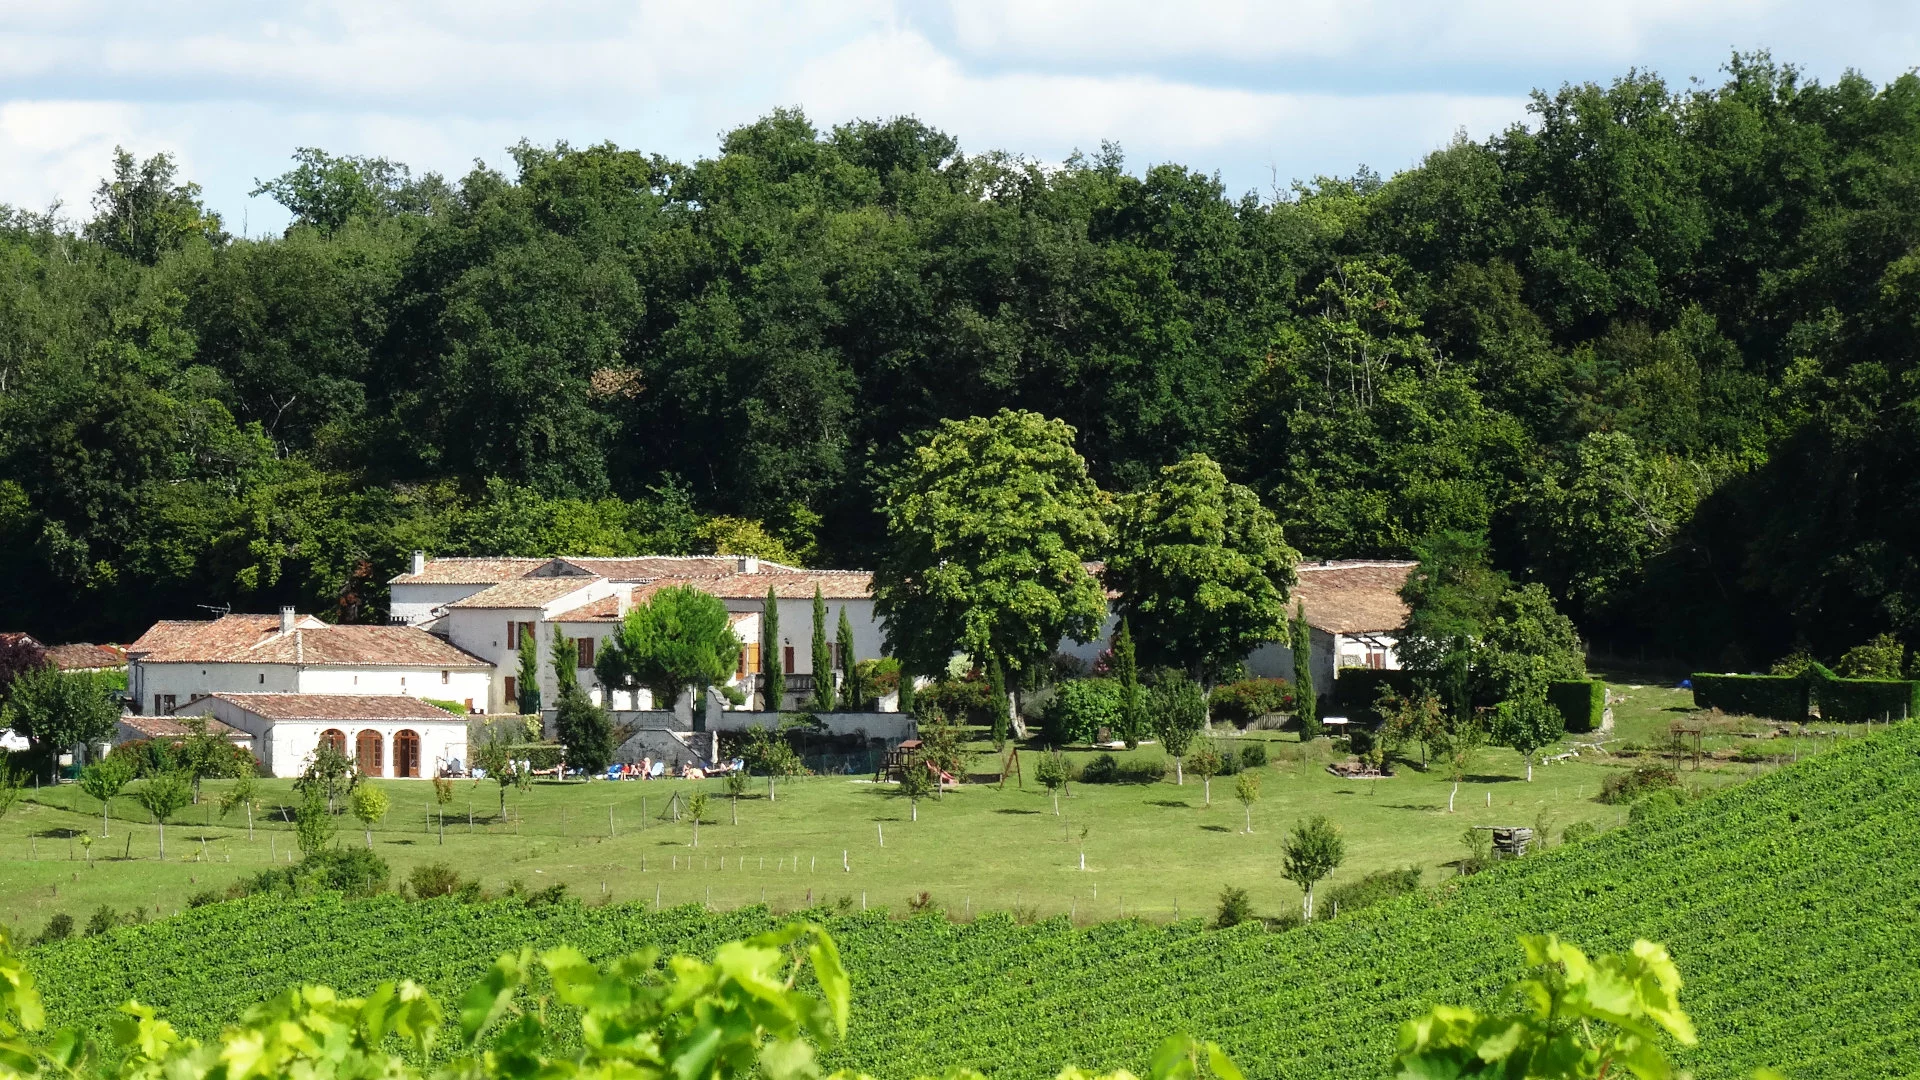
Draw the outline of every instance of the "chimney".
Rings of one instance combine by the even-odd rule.
[[[759,560],[757,556],[739,556],[736,560],[738,573],[754,574],[759,572]]]
[[[419,575],[424,573],[426,566],[426,553],[422,550],[415,549],[412,554],[411,573],[415,575]]]
[[[280,610],[280,633],[289,634],[293,632],[296,620],[295,609],[292,605],[283,605]]]

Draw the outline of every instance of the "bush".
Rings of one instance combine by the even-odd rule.
[[[1249,679],[1221,685],[1215,688],[1209,697],[1211,716],[1215,721],[1231,723],[1243,728],[1265,715],[1290,710],[1293,706],[1293,695],[1288,683],[1281,679]]]
[[[952,722],[980,726],[989,724],[988,708],[992,694],[984,679],[947,678],[917,692],[915,696],[916,711],[922,716],[935,711]]]
[[[451,895],[461,891],[464,884],[458,872],[445,862],[436,861],[416,866],[408,875],[407,882],[413,895],[417,898],[422,899]]]
[[[120,919],[116,910],[110,906],[103,904],[94,911],[89,918],[86,928],[86,935],[90,937],[98,936],[107,932],[119,924]]]
[[[1811,690],[1823,720],[1838,722],[1866,722],[1901,719],[1920,715],[1920,682],[1882,679],[1846,679],[1835,677],[1816,666],[1817,675],[1812,681]]]
[[[1808,680],[1799,677],[1713,674],[1697,673],[1691,676],[1695,705],[1701,708],[1717,708],[1723,712],[1793,722],[1803,721],[1808,714],[1810,701]]]
[[[1253,768],[1264,767],[1268,761],[1268,750],[1265,741],[1254,740],[1242,745],[1239,756],[1243,768]]]
[[[278,893],[301,895],[317,891],[337,891],[352,899],[366,897],[384,891],[390,876],[389,865],[372,851],[359,847],[321,849],[306,855],[299,864],[264,871],[242,882],[243,894]]]
[[[1255,920],[1247,890],[1227,886],[1220,895],[1220,904],[1215,923],[1216,928],[1223,929]]]
[[[1115,679],[1089,679],[1068,680],[1054,688],[1041,717],[1046,738],[1057,745],[1092,744],[1102,731],[1113,732],[1119,729],[1121,710],[1121,687]]]
[[[1377,871],[1355,881],[1345,883],[1327,890],[1326,898],[1333,913],[1356,911],[1416,890],[1421,884],[1421,870],[1413,865],[1401,869]]]
[[[1677,772],[1668,766],[1650,763],[1640,765],[1628,772],[1615,774],[1603,781],[1599,797],[1600,802],[1610,804],[1631,803],[1651,791],[1676,787],[1681,783]]]
[[[41,933],[35,940],[36,945],[69,939],[73,934],[75,925],[72,916],[63,913],[53,915]]]
[[[1562,844],[1570,844],[1590,839],[1598,835],[1598,827],[1592,822],[1583,821],[1570,824],[1563,829],[1562,836]]]
[[[218,903],[226,898],[219,890],[208,889],[193,894],[188,900],[186,905],[188,909],[203,907]]]
[[[1382,687],[1390,688],[1397,697],[1411,697],[1415,691],[1416,672],[1394,669],[1342,668],[1334,681],[1331,696],[1333,706],[1332,715],[1344,715],[1357,723],[1378,720],[1375,708]]]
[[[1565,731],[1569,733],[1586,733],[1598,729],[1603,722],[1606,708],[1606,688],[1603,680],[1551,681],[1547,692],[1548,702],[1562,717]]]
[[[1628,812],[1629,823],[1657,819],[1678,809],[1690,800],[1687,790],[1678,786],[1656,790],[1634,802]]]
[[[1133,758],[1121,763],[1112,753],[1101,753],[1083,767],[1080,776],[1081,782],[1091,784],[1130,783],[1154,784],[1165,778],[1169,767],[1163,759]]]

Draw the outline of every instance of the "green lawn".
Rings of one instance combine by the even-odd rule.
[[[1271,747],[1250,836],[1230,778],[1216,778],[1209,808],[1200,782],[1073,787],[1056,817],[1052,801],[1032,778],[1035,755],[1025,754],[1026,787],[975,785],[920,804],[918,822],[892,787],[846,777],[811,777],[783,784],[771,802],[760,779],[738,806],[738,824],[717,782],[544,783],[508,794],[508,816],[500,820],[494,781],[460,781],[447,814],[444,846],[428,813],[434,790],[422,781],[382,781],[393,807],[373,833],[373,845],[401,877],[419,863],[442,859],[494,890],[516,880],[532,889],[562,882],[583,899],[706,902],[724,909],[761,901],[785,908],[841,899],[899,910],[922,891],[957,915],[990,908],[1074,913],[1082,921],[1137,915],[1158,919],[1213,911],[1223,885],[1244,886],[1261,912],[1296,911],[1300,894],[1280,877],[1282,834],[1302,816],[1325,813],[1344,830],[1349,854],[1333,883],[1383,868],[1417,864],[1434,882],[1466,851],[1459,838],[1470,825],[1550,825],[1553,835],[1575,820],[1617,825],[1625,810],[1594,801],[1603,778],[1642,759],[1593,754],[1537,768],[1532,784],[1512,751],[1485,750],[1447,813],[1449,782],[1409,767],[1378,782],[1337,779],[1323,768],[1333,755],[1326,740],[1302,747],[1291,734],[1248,732]],[[216,783],[167,830],[167,861],[158,860],[157,830],[129,797],[115,800],[109,837],[95,841],[91,866],[77,836],[101,832],[100,805],[71,784],[31,793],[0,821],[0,918],[31,934],[58,911],[82,921],[99,904],[171,914],[199,890],[217,889],[292,855],[292,836],[277,807],[293,803],[288,782],[266,781],[267,803],[251,840],[241,819],[219,817]],[[1614,749],[1653,742],[1690,709],[1684,691],[1622,685]],[[689,823],[660,820],[671,796],[705,787],[712,800],[694,849]],[[1713,787],[1746,778],[1767,765],[1712,761],[1689,781]],[[365,843],[359,822],[342,815],[339,842]],[[988,772],[996,759],[983,752],[973,771]]]

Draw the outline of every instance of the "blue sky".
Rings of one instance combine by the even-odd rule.
[[[1665,0],[1573,3],[1535,0],[1274,0],[1265,4],[1226,0],[840,0],[563,3],[179,0],[170,4],[0,0],[0,202],[39,209],[56,200],[80,218],[116,143],[141,154],[170,150],[232,229],[258,235],[284,226],[285,213],[265,197],[249,198],[255,178],[279,174],[295,146],[380,155],[457,177],[477,158],[500,167],[512,142],[605,141],[685,159],[711,153],[721,132],[782,105],[800,105],[820,124],[909,113],[957,135],[968,152],[1001,148],[1048,163],[1113,139],[1134,166],[1169,160],[1217,173],[1236,194],[1366,164],[1385,174],[1407,167],[1460,130],[1478,138],[1523,119],[1529,89],[1609,79],[1636,65],[1683,85],[1690,76],[1714,80],[1730,52],[1764,49],[1826,81],[1851,67],[1882,83],[1920,63],[1920,2]]]

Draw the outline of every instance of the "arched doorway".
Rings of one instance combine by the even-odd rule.
[[[393,776],[405,778],[416,778],[420,777],[420,737],[414,730],[402,729],[393,735]]]
[[[360,732],[356,738],[356,761],[358,769],[364,776],[384,776],[383,743],[381,735],[376,731],[368,729]]]
[[[347,738],[344,732],[337,729],[327,729],[321,733],[319,740],[320,744],[331,747],[335,752],[345,755],[347,746]]]

